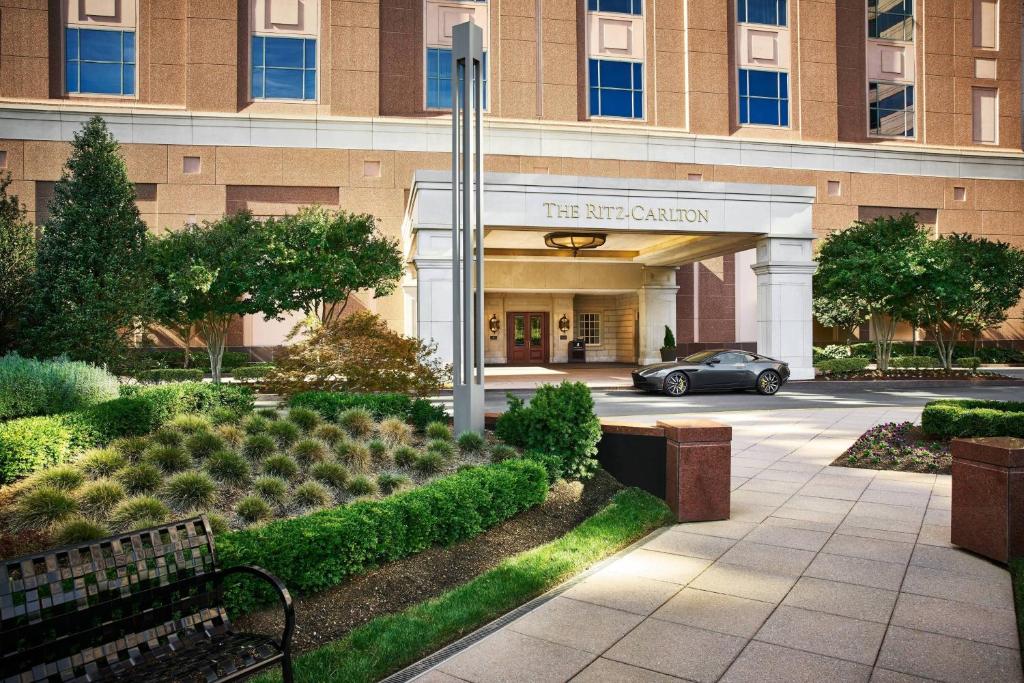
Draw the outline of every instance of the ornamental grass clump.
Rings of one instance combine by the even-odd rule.
[[[116,480],[106,479],[100,479],[86,483],[76,493],[80,510],[90,517],[101,518],[107,515],[120,501],[126,497],[126,491],[124,486]]]
[[[314,437],[333,447],[346,437],[346,431],[339,426],[331,423],[325,423],[318,426],[313,433]]]
[[[224,448],[224,443],[222,439],[213,433],[206,431],[199,431],[190,436],[185,440],[184,445],[194,458],[204,459],[213,453]]]
[[[321,421],[320,415],[311,409],[300,407],[295,407],[290,410],[287,417],[288,421],[298,426],[304,433],[308,433],[315,429]]]
[[[250,474],[250,466],[248,461],[244,456],[232,451],[222,450],[211,455],[206,461],[204,465],[207,472],[218,481],[229,485],[238,486],[248,481]]]
[[[186,469],[192,465],[192,459],[188,452],[182,448],[177,446],[162,446],[159,445],[150,447],[143,456],[143,461],[151,464],[155,466],[165,473],[175,473]]]
[[[451,439],[451,431],[445,422],[436,421],[428,424],[425,429],[425,435],[430,439]]]
[[[16,526],[21,529],[42,528],[48,528],[73,516],[78,512],[78,505],[76,499],[69,492],[46,486],[40,486],[29,491],[20,498],[14,510],[14,514]]]
[[[318,462],[322,462],[328,458],[328,449],[323,443],[315,439],[310,439],[306,438],[299,441],[292,447],[291,452],[292,456],[304,466],[308,466]]]
[[[150,445],[150,439],[144,436],[129,436],[112,441],[110,446],[130,461],[134,461],[138,460]]]
[[[215,432],[224,442],[228,446],[236,448],[242,444],[246,437],[246,433],[240,428],[234,425],[226,424],[217,428]]]
[[[236,505],[235,511],[240,519],[249,524],[253,524],[260,521],[268,519],[272,516],[273,512],[270,506],[264,499],[254,495],[250,495],[242,498]]]
[[[408,467],[412,466],[419,454],[417,450],[411,446],[407,445],[399,445],[394,451],[393,456],[396,464],[401,467]]]
[[[231,528],[226,518],[222,514],[206,512],[206,514],[212,533],[216,536],[227,532]]]
[[[372,439],[366,443],[373,462],[379,464],[387,464],[391,459],[391,454],[387,443],[381,439]]]
[[[207,417],[212,425],[216,426],[220,426],[232,423],[238,418],[235,411],[223,406],[218,406],[207,413]]]
[[[377,476],[377,484],[381,492],[387,495],[407,487],[412,483],[409,477],[405,475],[387,472],[383,472]]]
[[[310,470],[310,475],[315,479],[325,484],[338,491],[344,490],[346,486],[350,476],[346,467],[340,463],[332,462],[322,462],[314,465]]]
[[[262,415],[253,414],[248,416],[242,423],[242,427],[245,432],[250,435],[262,434],[266,432],[269,427],[273,422]]]
[[[478,453],[484,449],[485,443],[484,437],[480,433],[473,431],[466,431],[459,435],[457,442],[460,451],[464,453]]]
[[[361,472],[368,470],[371,464],[372,457],[370,449],[365,443],[357,441],[351,441],[347,443],[347,447],[343,452],[339,451],[338,455],[342,462],[352,469]]]
[[[315,481],[307,481],[296,488],[292,499],[295,504],[301,508],[312,508],[325,506],[333,500],[330,491],[322,483]]]
[[[267,474],[287,480],[295,478],[299,471],[299,466],[295,459],[290,456],[282,454],[277,454],[266,459],[263,464],[263,469]]]
[[[280,418],[280,414],[277,409],[273,408],[262,408],[255,411],[254,415],[271,421],[275,421]]]
[[[433,439],[427,443],[426,450],[429,452],[435,453],[443,458],[451,458],[455,453],[455,448],[451,441],[444,439]]]
[[[243,442],[242,449],[242,453],[248,458],[253,461],[260,461],[273,454],[276,450],[276,444],[272,438],[264,434],[255,434],[250,436]]]
[[[210,431],[211,425],[208,419],[199,415],[185,414],[174,417],[168,424],[168,426],[181,432],[186,435],[195,434],[199,432]]]
[[[150,462],[140,462],[125,467],[115,473],[115,477],[129,494],[134,495],[151,493],[159,488],[163,480],[163,475],[159,468]]]
[[[160,500],[152,496],[142,495],[123,500],[113,510],[110,515],[110,521],[116,528],[127,531],[160,525],[165,522],[170,513],[168,507]]]
[[[301,430],[297,425],[291,422],[283,420],[280,420],[275,422],[271,422],[266,432],[266,434],[274,439],[280,448],[287,448],[297,441],[301,435]]]
[[[60,465],[40,471],[31,477],[30,484],[34,487],[44,486],[64,491],[74,491],[84,483],[86,478],[82,470],[72,465]]]
[[[158,429],[151,434],[149,438],[152,443],[167,446],[180,446],[183,442],[183,437],[182,433],[174,429],[165,426]]]
[[[347,488],[349,493],[355,496],[370,495],[377,492],[377,486],[374,481],[363,475],[359,475],[352,478],[348,483]]]
[[[216,498],[216,484],[210,475],[201,471],[190,471],[177,474],[169,478],[163,488],[163,496],[177,509],[181,511],[188,511],[204,509],[212,506]]]
[[[390,417],[381,421],[378,427],[378,432],[381,438],[393,446],[405,445],[411,443],[413,435],[413,428],[402,419],[395,417]]]
[[[104,449],[92,449],[83,454],[76,463],[80,469],[92,478],[108,477],[126,464],[128,460],[121,453],[111,448]]]
[[[518,451],[513,447],[507,444],[499,443],[493,446],[490,453],[492,462],[498,463],[506,460],[518,457]]]
[[[265,500],[281,505],[287,500],[288,484],[285,480],[274,476],[260,476],[253,483],[253,490]]]
[[[355,407],[341,411],[338,415],[337,422],[352,436],[358,438],[363,437],[371,433],[374,428],[374,421],[372,413],[364,408]]]
[[[56,545],[60,546],[86,543],[110,536],[110,530],[102,524],[93,520],[80,517],[73,517],[57,525],[54,530],[53,538]]]
[[[442,470],[445,464],[445,458],[435,451],[427,451],[416,458],[413,464],[414,469],[423,474],[433,474]]]

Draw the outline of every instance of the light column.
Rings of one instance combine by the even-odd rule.
[[[645,267],[643,271],[643,285],[638,293],[639,305],[639,338],[638,361],[641,365],[661,362],[660,350],[664,339],[664,329],[666,325],[676,334],[676,295],[678,290],[675,267]]]
[[[812,237],[798,238],[766,237],[756,243],[756,261],[752,267],[757,281],[757,353],[789,363],[791,380],[814,379],[812,340],[812,278],[818,264],[813,260]]]

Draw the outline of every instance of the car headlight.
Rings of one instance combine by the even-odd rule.
[[[642,370],[640,373],[641,376],[646,377],[658,377],[666,375],[670,372],[671,368],[653,368],[655,369]]]

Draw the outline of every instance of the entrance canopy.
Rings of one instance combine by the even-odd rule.
[[[794,378],[812,376],[811,345],[812,206],[815,194],[814,187],[595,177],[486,173],[483,203],[485,234],[485,293],[517,291],[567,296],[599,292],[634,295],[637,323],[636,361],[643,363],[658,360],[664,326],[675,327],[675,267],[713,257],[755,249],[757,340],[759,352],[790,362]],[[451,348],[451,176],[445,171],[416,171],[403,226],[414,271],[407,286],[413,323],[410,332],[437,342],[442,355]],[[554,232],[601,232],[608,236],[603,247],[574,255],[568,250],[546,248],[543,235]],[[565,338],[553,323],[563,315],[562,303],[548,317],[551,337],[556,343]],[[514,310],[538,311],[536,304],[527,309],[507,308],[485,312],[484,318]],[[500,361],[504,340],[493,339],[494,360]]]

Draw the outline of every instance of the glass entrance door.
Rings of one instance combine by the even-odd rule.
[[[549,340],[547,320],[548,313],[514,312],[507,314],[507,363],[512,364],[542,364],[549,362]]]

